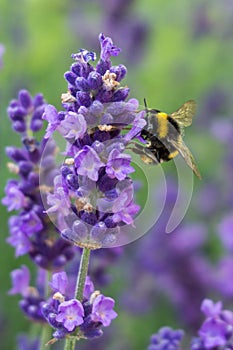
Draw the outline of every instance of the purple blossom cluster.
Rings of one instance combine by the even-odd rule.
[[[40,93],[33,98],[27,90],[21,90],[18,95],[18,99],[12,100],[8,108],[8,113],[11,120],[13,129],[21,135],[22,143],[22,148],[18,148],[11,146],[6,148],[7,156],[13,161],[8,163],[8,167],[11,172],[17,175],[18,179],[13,179],[9,180],[5,188],[6,196],[2,199],[2,203],[7,206],[8,211],[17,211],[17,214],[10,217],[9,222],[10,236],[6,241],[16,249],[16,257],[28,253],[34,262],[39,266],[46,269],[63,267],[73,256],[73,250],[70,244],[61,239],[54,240],[54,236],[52,226],[44,212],[44,208],[41,196],[48,191],[57,172],[53,157],[56,148],[56,144],[44,138],[40,143],[33,134],[42,128],[43,124],[42,116],[46,107],[46,103]],[[40,187],[39,175],[39,171],[46,175],[46,183]],[[42,163],[41,161],[42,153],[44,155]]]
[[[174,330],[168,327],[164,327],[159,330],[157,334],[152,334],[150,343],[151,342],[147,350],[179,350],[180,348],[180,343],[182,339],[184,332],[181,330]]]
[[[211,300],[205,299],[201,305],[201,309],[204,314],[206,318],[198,332],[199,338],[194,339],[192,342],[191,350],[220,349],[233,349],[233,341],[232,337],[233,333],[233,312],[228,310],[222,310],[222,303],[220,302],[215,303]]]
[[[30,273],[28,268],[24,265],[20,268],[12,271],[11,274],[12,283],[12,287],[9,292],[10,295],[14,295],[18,294],[22,296],[22,298],[19,303],[21,309],[26,316],[31,320],[38,322],[45,322],[44,316],[42,314],[42,305],[45,300],[45,289],[40,287],[46,284],[44,277],[42,282],[41,279],[39,284],[38,282],[36,287],[30,286]]]
[[[45,296],[45,290],[41,289],[41,285],[46,282],[40,279],[38,287],[30,287],[30,273],[26,265],[20,268],[11,272],[12,282],[12,287],[9,293],[10,295],[20,294],[22,298],[19,303],[22,310],[27,317],[34,321],[41,322],[47,322],[56,330],[53,334],[55,340],[64,338],[65,336],[76,332],[80,338],[94,338],[102,335],[101,326],[106,327],[110,325],[112,319],[117,318],[117,313],[113,310],[115,303],[112,298],[106,297],[99,292],[94,290],[94,285],[88,275],[86,278],[82,302],[70,296],[74,294],[74,288],[73,284],[69,282],[66,272],[60,272],[53,274],[50,284],[52,295],[47,300]]]
[[[137,136],[145,124],[145,111],[138,112],[138,101],[134,99],[125,102],[130,89],[121,85],[121,80],[126,76],[126,69],[123,65],[113,66],[109,57],[118,55],[120,51],[119,47],[114,46],[112,40],[101,33],[99,37],[101,48],[100,59],[94,68],[89,62],[96,59],[95,53],[81,49],[79,53],[71,55],[75,61],[64,76],[68,82],[68,92],[62,95],[63,108],[67,111],[57,112],[54,106],[50,105],[46,106],[43,116],[49,123],[47,129],[45,138],[49,138],[56,130],[67,142],[65,154],[66,158],[58,174],[54,180],[54,191],[47,195],[47,212],[51,218],[55,216],[56,224],[63,237],[73,243],[82,247],[86,246],[92,249],[114,245],[123,225],[133,224],[133,218],[139,210],[139,206],[134,203],[134,191],[132,181],[128,175],[135,170],[130,164],[131,156],[125,153],[126,148],[133,138]],[[121,135],[121,130],[127,127],[131,129],[126,133]]]
[[[61,272],[53,275],[50,285],[54,293],[50,300],[43,304],[43,308],[42,311],[44,316],[48,322],[55,330],[53,334],[55,339],[61,339],[68,335],[73,333],[79,338],[86,338],[91,339],[102,335],[101,326],[105,327],[110,325],[112,319],[117,318],[117,313],[113,310],[115,302],[112,298],[106,297],[99,292],[94,290],[94,285],[88,275],[86,278],[82,302],[76,299],[67,296],[75,292],[71,290],[73,286],[69,286],[68,278],[65,272]]]

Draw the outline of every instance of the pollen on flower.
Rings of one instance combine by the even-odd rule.
[[[83,209],[88,212],[93,212],[93,208],[94,209],[92,205],[89,203],[88,203],[84,205]]]
[[[73,165],[74,163],[74,159],[72,158],[66,158],[64,163],[67,165]]]
[[[75,204],[78,211],[84,210],[87,211],[91,211],[93,210],[93,206],[89,203],[87,198],[78,198],[75,200]]]
[[[65,297],[59,292],[57,292],[53,295],[53,299],[56,300],[57,300],[61,303],[65,301]]]
[[[67,93],[62,93],[61,98],[62,103],[72,103],[76,101],[76,98],[75,97],[71,95],[70,91],[67,91]]]
[[[114,128],[114,126],[105,124],[103,125],[98,125],[98,129],[101,131],[105,131],[108,132],[113,130]]]
[[[107,91],[109,91],[115,88],[121,84],[115,79],[117,79],[117,75],[114,73],[110,73],[110,72],[108,69],[102,78],[104,84]]]
[[[39,292],[38,291],[35,287],[29,286],[28,289],[28,294],[31,296],[38,297],[39,296]]]
[[[16,164],[9,162],[8,161],[7,166],[8,170],[12,173],[17,174],[19,173],[19,166],[16,165]]]
[[[98,290],[97,290],[93,292],[90,297],[90,303],[93,304],[94,300],[102,293]]]
[[[40,185],[39,187],[39,191],[43,193],[47,193],[53,190],[53,187],[45,185]]]

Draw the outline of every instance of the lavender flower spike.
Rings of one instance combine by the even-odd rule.
[[[53,106],[48,107],[41,93],[33,96],[26,90],[20,90],[16,99],[11,101],[7,110],[13,129],[21,135],[22,143],[22,148],[10,147],[6,147],[6,152],[11,161],[8,168],[18,176],[17,180],[10,180],[7,184],[5,189],[6,195],[2,200],[3,204],[7,205],[9,211],[13,210],[17,210],[16,214],[10,217],[9,221],[10,237],[7,238],[7,242],[16,249],[16,257],[27,253],[36,264],[44,269],[59,269],[74,256],[73,248],[70,244],[59,237],[54,241],[54,228],[52,228],[44,209],[42,200],[49,191],[58,172],[56,168],[54,157],[56,146],[55,142],[46,138],[36,139],[36,134],[43,126],[43,116],[45,109],[51,113],[49,117],[53,128],[49,130],[49,134],[55,130],[54,123],[58,123],[62,120],[62,116],[55,111]],[[44,183],[40,183],[39,176],[39,170],[45,179]],[[27,310],[25,304],[22,309]]]
[[[60,174],[54,179],[54,191],[47,195],[47,212],[55,222],[62,235],[62,237],[79,246],[94,249],[115,244],[122,225],[133,225],[135,216],[141,208],[134,203],[134,194],[133,183],[129,176],[134,170],[131,164],[131,157],[125,152],[127,147],[140,132],[146,123],[144,111],[138,112],[138,100],[132,99],[126,102],[129,92],[129,88],[120,85],[126,74],[126,68],[122,65],[112,67],[110,58],[119,54],[120,49],[115,46],[110,38],[100,34],[99,38],[101,46],[100,58],[95,67],[90,64],[94,54],[83,49],[79,53],[72,56],[75,60],[70,69],[64,76],[68,83],[68,92],[62,95],[62,102],[66,112],[56,112],[55,107],[51,106],[46,107],[44,116],[49,122],[47,132],[51,133],[56,130],[66,139],[67,145],[64,153],[67,157],[60,169]],[[126,134],[122,131],[126,128],[133,131]]]

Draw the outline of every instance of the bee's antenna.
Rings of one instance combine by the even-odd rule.
[[[144,103],[146,111],[148,111],[147,105],[146,98],[144,98]]]

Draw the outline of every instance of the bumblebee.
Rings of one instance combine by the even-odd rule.
[[[171,160],[179,154],[181,155],[187,164],[193,171],[200,180],[201,176],[193,156],[183,141],[184,128],[192,124],[192,119],[196,110],[196,104],[194,100],[190,100],[186,102],[176,111],[169,115],[166,113],[156,109],[147,109],[146,102],[144,99],[147,114],[146,119],[147,123],[146,127],[142,130],[140,135],[143,140],[147,142],[145,146],[139,145],[138,143],[134,145],[133,151],[140,155],[142,160],[147,164],[157,164],[162,162],[166,162]]]

